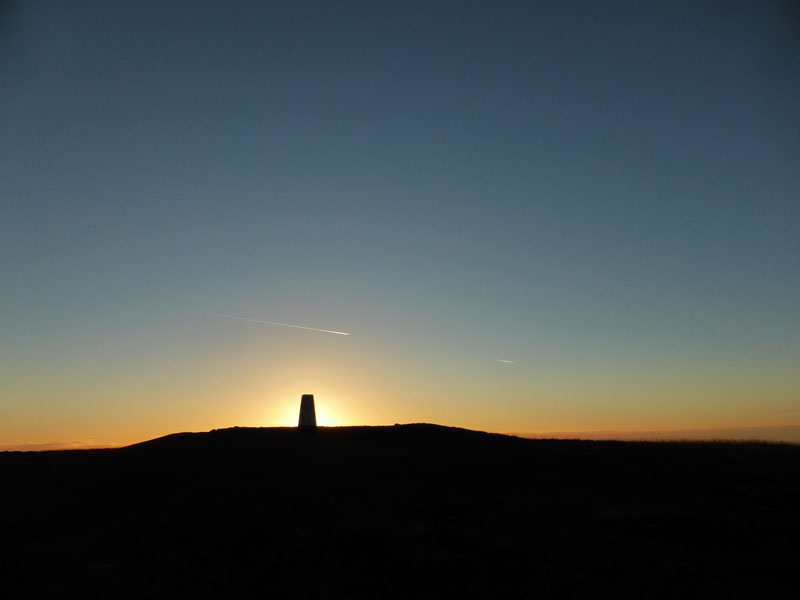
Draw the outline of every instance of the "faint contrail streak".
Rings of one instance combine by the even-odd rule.
[[[509,364],[516,364],[515,361],[509,360],[499,359],[495,359],[497,362]]]
[[[347,336],[351,335],[349,333],[322,329],[310,327],[267,321],[248,318],[225,314],[221,314],[217,313],[217,316],[233,319],[263,324],[287,327],[333,334]]]

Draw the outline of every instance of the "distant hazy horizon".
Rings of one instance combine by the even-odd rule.
[[[533,439],[576,439],[606,441],[618,440],[624,441],[750,441],[800,443],[800,425],[788,426],[769,426],[765,427],[656,431],[598,431],[536,432],[489,432]],[[114,448],[148,440],[144,439],[125,443],[98,443],[93,440],[53,443],[38,442],[16,443],[0,443],[0,451],[41,451]]]
[[[551,438],[562,439],[609,440],[632,441],[674,441],[712,441],[716,440],[735,441],[758,441],[800,443],[800,425],[781,425],[775,426],[740,428],[724,428],[673,430],[616,431],[526,432],[508,433],[513,435],[535,439]]]

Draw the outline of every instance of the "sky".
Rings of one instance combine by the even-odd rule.
[[[800,11],[793,2],[483,1],[334,2],[0,1],[0,444],[127,444],[178,431],[296,424],[301,393],[314,393],[320,425],[348,425],[428,422],[498,432],[670,430],[799,425],[800,408]],[[256,322],[266,321],[341,332],[348,336]]]

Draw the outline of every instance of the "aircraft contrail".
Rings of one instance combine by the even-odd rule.
[[[343,332],[296,325],[248,318],[225,314],[216,313],[218,316],[233,319],[263,324],[287,327],[333,334],[347,336],[351,335],[349,333]]]
[[[502,359],[494,359],[498,362],[508,364],[516,364],[515,361]]]

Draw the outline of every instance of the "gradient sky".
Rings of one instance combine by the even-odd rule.
[[[494,431],[543,431],[701,428],[799,424],[800,406],[800,13],[792,2],[501,2],[200,2],[76,0],[69,2],[0,2],[0,442],[130,443],[177,431],[295,424],[301,393],[315,393],[319,421],[331,425],[430,422]],[[348,332],[343,336],[228,319],[221,314]]]

